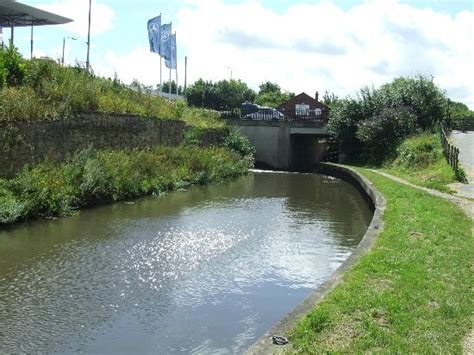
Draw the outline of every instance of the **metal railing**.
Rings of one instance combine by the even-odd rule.
[[[294,121],[306,122],[310,121],[327,123],[328,119],[328,110],[315,109],[313,110],[283,110],[281,111],[287,120]]]
[[[221,117],[227,119],[259,120],[268,121],[284,121],[307,122],[321,123],[322,124],[327,123],[328,119],[328,112],[321,110],[288,110],[266,109],[259,110],[254,112],[244,113],[239,109],[234,109],[232,110],[219,112]]]

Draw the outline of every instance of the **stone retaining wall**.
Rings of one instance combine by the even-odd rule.
[[[0,122],[0,176],[10,176],[16,173],[26,164],[32,164],[40,162],[46,159],[62,160],[77,151],[92,146],[98,149],[145,148],[159,145],[176,146],[183,142],[186,132],[191,128],[182,121],[174,120],[157,120],[128,115],[84,114],[74,118],[44,121],[30,122],[17,121],[13,122]],[[201,135],[200,139],[205,145],[219,143],[223,138],[223,130],[207,130]]]

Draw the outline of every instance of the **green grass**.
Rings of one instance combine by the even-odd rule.
[[[205,184],[220,181],[247,173],[253,162],[251,155],[243,157],[237,153],[223,148],[213,147],[205,148],[194,146],[182,146],[177,148],[165,147],[157,147],[145,150],[108,150],[96,151],[89,149],[78,153],[66,162],[45,162],[32,167],[26,167],[11,179],[0,179],[0,226],[30,219],[56,217],[73,214],[79,208],[116,201],[131,199],[150,194],[157,194],[191,184]]]
[[[404,179],[416,185],[438,190],[444,192],[452,192],[448,185],[457,181],[454,172],[445,159],[438,134],[424,133],[407,139],[401,144],[397,150],[397,157],[385,163],[381,170]]]
[[[462,339],[471,327],[470,317],[472,313],[472,266],[473,254],[472,223],[459,208],[444,200],[395,182],[364,169],[357,169],[368,177],[386,198],[387,206],[384,216],[385,227],[372,248],[355,266],[344,275],[343,282],[338,286],[298,324],[290,336],[295,351],[307,353],[338,352],[447,353],[462,353]]]
[[[149,88],[135,82],[131,85],[125,85],[118,80],[99,77],[89,73],[85,69],[78,66],[74,67],[64,67],[49,59],[39,59],[25,60],[12,45],[5,49],[0,48],[0,121],[37,121],[61,118],[72,118],[81,113],[98,112],[107,113],[130,114],[148,118],[161,120],[174,119],[182,120],[192,126],[203,128],[222,128],[226,123],[215,113],[188,107],[184,101],[172,102],[151,94]]]

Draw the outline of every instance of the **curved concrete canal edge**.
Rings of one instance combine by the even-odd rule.
[[[298,320],[307,314],[333,289],[342,281],[344,273],[354,265],[362,255],[364,255],[370,248],[383,228],[383,222],[382,218],[386,203],[385,199],[382,194],[378,191],[370,181],[353,170],[347,167],[335,164],[325,163],[320,163],[315,172],[322,174],[336,177],[344,180],[354,185],[362,194],[369,204],[374,213],[366,232],[358,246],[345,262],[322,284],[307,298],[255,342],[246,352],[246,354],[268,354],[283,353],[289,349],[290,344],[284,345],[274,345],[271,337],[275,335],[284,336],[297,324]]]

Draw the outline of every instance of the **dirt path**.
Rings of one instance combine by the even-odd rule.
[[[395,181],[409,186],[426,192],[432,195],[443,198],[452,202],[460,206],[471,219],[471,221],[474,217],[474,203],[464,198],[452,195],[435,190],[427,188],[412,184],[405,180],[383,172],[376,170],[369,169],[373,172],[384,176]]]
[[[389,174],[375,170],[369,169],[373,172],[384,176],[395,181],[409,186],[426,192],[429,194],[443,198],[449,201],[454,203],[462,208],[466,214],[471,220],[471,230],[472,228],[472,221],[474,217],[474,202],[465,199],[457,196],[454,196],[434,190],[412,184],[407,181]],[[463,345],[463,354],[474,354],[474,329],[471,325],[471,332],[465,337]],[[474,156],[471,158],[474,159]],[[474,138],[474,134],[472,137]],[[472,184],[469,185],[473,186]]]

